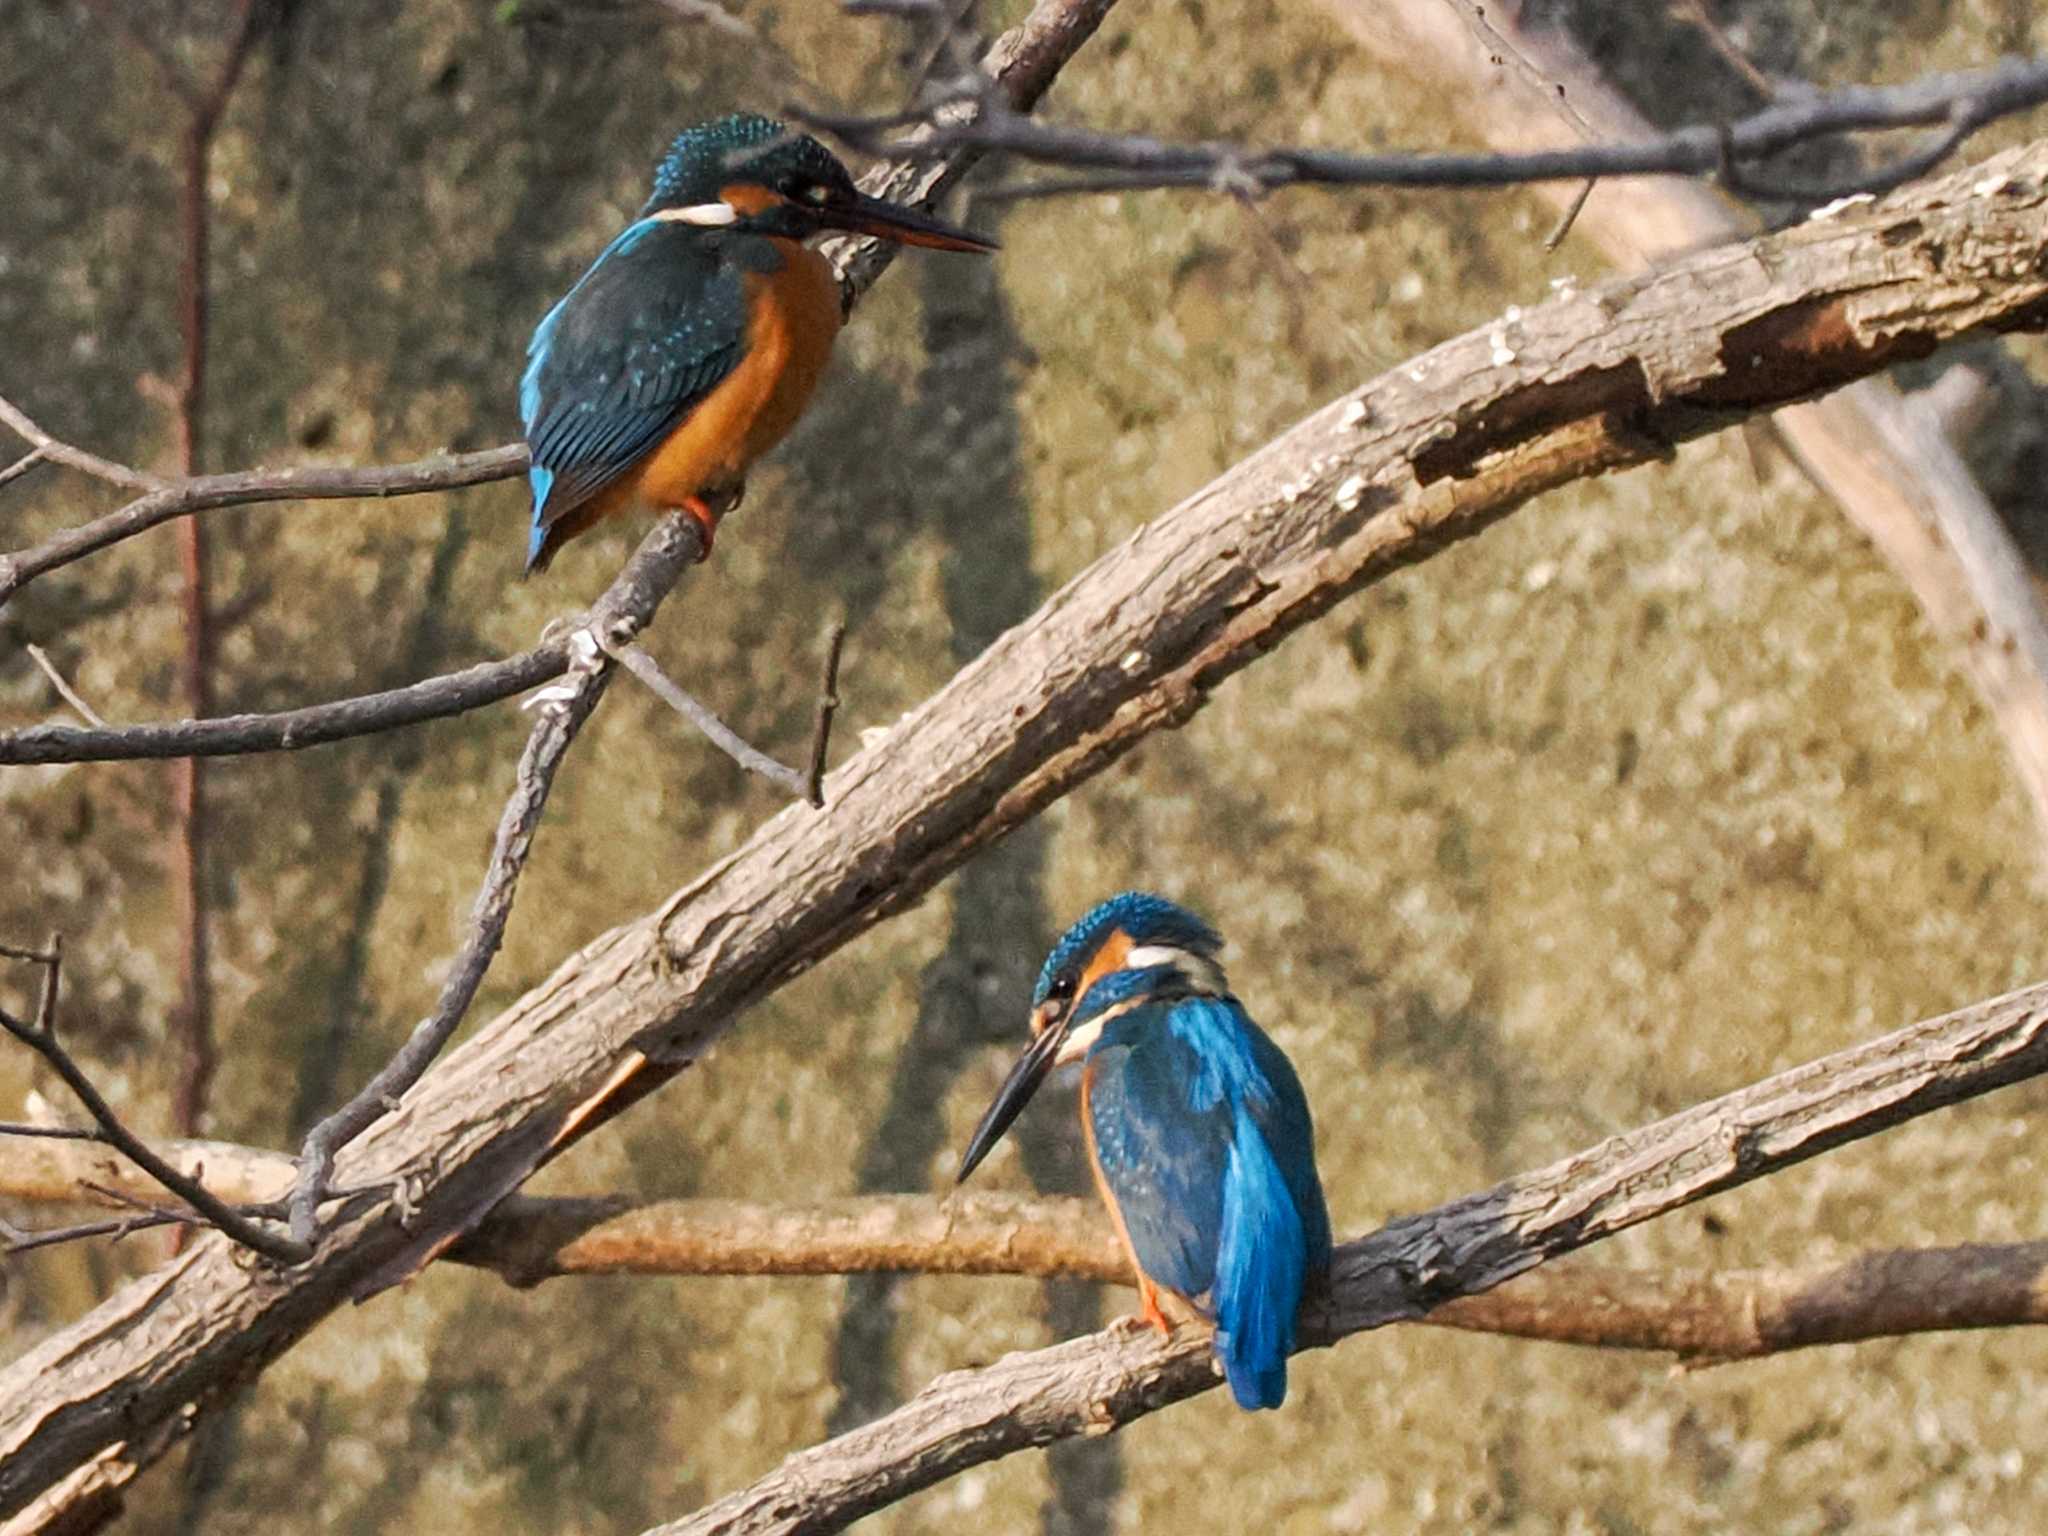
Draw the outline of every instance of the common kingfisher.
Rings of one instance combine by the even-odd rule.
[[[746,469],[785,435],[802,413],[825,367],[842,320],[841,289],[829,262],[802,242],[824,231],[846,231],[947,250],[988,253],[996,242],[858,192],[847,169],[815,139],[762,116],[738,113],[682,132],[661,162],[642,210],[540,322],[529,344],[519,406],[531,454],[532,528],[526,572],[544,569],[565,542],[607,516],[632,508],[685,510],[699,523],[708,555],[718,514],[736,502]]]
[[[1283,1402],[1297,1315],[1306,1281],[1331,1262],[1331,1230],[1314,1158],[1311,1114],[1289,1060],[1232,996],[1217,958],[1223,940],[1202,919],[1161,896],[1129,891],[1102,902],[1070,928],[1050,953],[1035,988],[1030,1019],[1033,1038],[974,1132],[956,1178],[967,1179],[1055,1065],[1081,1061],[1081,1121],[1098,1187],[1135,1271],[1144,1320],[1171,1334],[1158,1297],[1166,1292],[1215,1326],[1214,1349],[1237,1403],[1245,1409],[1274,1408]]]

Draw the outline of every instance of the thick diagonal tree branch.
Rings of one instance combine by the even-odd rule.
[[[2009,535],[1952,444],[1888,378],[1870,378],[1820,400],[1791,405],[1773,414],[1770,423],[1806,474],[1882,552],[1910,589],[1924,616],[1996,720],[2048,848],[2048,624]],[[1655,128],[1558,16],[1498,8],[1484,14],[1469,0],[1325,0],[1326,7],[1381,66],[1419,78],[1471,107],[1462,117],[1481,138],[1504,150],[1576,145],[1588,137],[1625,142],[1652,139]],[[1602,192],[1579,212],[1573,228],[1621,271],[1638,271],[1688,251],[1752,236],[1757,222],[1751,211],[1701,182],[1667,178]],[[1552,183],[1536,190],[1571,216],[1567,187]]]
[[[2036,144],[1851,215],[1692,259],[1656,275],[1572,292],[1457,339],[1324,408],[1102,558],[831,777],[826,810],[789,809],[650,914],[598,938],[437,1066],[336,1165],[340,1185],[406,1193],[358,1197],[324,1233],[314,1260],[293,1270],[248,1270],[219,1238],[207,1238],[0,1373],[0,1515],[19,1509],[96,1457],[116,1476],[131,1446],[260,1368],[344,1300],[372,1293],[444,1252],[555,1151],[682,1071],[748,1007],[888,915],[914,904],[950,869],[1159,730],[1185,722],[1223,680],[1372,580],[1491,525],[1545,488],[1669,455],[1672,443],[1841,384],[1971,331],[2048,325],[2048,144]]]
[[[1447,1301],[1488,1289],[1563,1253],[1933,1110],[2048,1070],[2048,984],[1927,1021],[1795,1069],[1428,1212],[1401,1219],[1338,1250],[1327,1292],[1304,1305],[1304,1348],[1326,1346],[1358,1332],[1420,1317]],[[794,1536],[828,1532],[972,1466],[1059,1438],[1104,1432],[1217,1384],[1206,1331],[1189,1328],[1164,1341],[1150,1331],[1114,1330],[941,1377],[903,1407],[868,1426],[788,1458],[775,1473],[683,1520],[656,1528],[665,1536]]]

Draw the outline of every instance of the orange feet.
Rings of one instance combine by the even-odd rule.
[[[696,563],[704,563],[711,555],[718,519],[709,505],[700,496],[687,497],[679,509],[691,518],[699,527],[701,534],[701,546]]]
[[[1173,1325],[1159,1306],[1157,1289],[1141,1276],[1139,1284],[1141,1303],[1140,1322],[1152,1325],[1164,1336],[1170,1337],[1173,1332]]]

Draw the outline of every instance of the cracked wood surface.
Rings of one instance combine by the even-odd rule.
[[[1843,383],[1977,329],[2040,328],[2048,319],[2048,144],[2037,143],[1842,217],[1693,258],[1659,274],[1572,291],[1447,343],[1318,412],[1113,549],[829,780],[827,811],[792,807],[650,914],[597,938],[443,1061],[341,1160],[338,1184],[369,1189],[335,1212],[313,1261],[283,1272],[207,1236],[14,1363],[0,1378],[0,1515],[17,1512],[114,1446],[144,1446],[251,1376],[342,1302],[371,1294],[439,1254],[556,1150],[681,1071],[745,1008],[886,916],[910,906],[961,861],[1161,728],[1186,721],[1216,684],[1360,586],[1487,526],[1555,484],[1668,455],[1672,443]]]
[[[1770,423],[1803,471],[1883,553],[1996,721],[2017,775],[2032,804],[2043,848],[2048,848],[2048,623],[2014,540],[1949,437],[1888,379],[1872,377],[1818,400],[1775,411]],[[1573,34],[1535,15],[1481,14],[1499,42],[1480,43],[1465,7],[1438,0],[1324,0],[1358,45],[1389,69],[1424,76],[1473,106],[1473,126],[1497,150],[1574,146],[1583,140],[1566,110],[1593,136],[1618,142],[1651,137],[1657,132]],[[1586,200],[1572,227],[1621,270],[1638,270],[1703,246],[1747,239],[1758,223],[1750,211],[1701,181],[1664,177],[1603,184]],[[1530,189],[1562,212],[1579,193],[1571,183],[1551,182]],[[1499,48],[1511,49],[1520,67],[1504,67]]]

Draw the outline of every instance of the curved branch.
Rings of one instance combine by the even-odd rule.
[[[569,642],[555,639],[522,653],[392,689],[270,714],[247,714],[117,727],[38,726],[0,734],[0,766],[232,755],[298,750],[456,715],[492,704],[559,677],[570,663]]]
[[[1421,1317],[1449,1300],[1489,1289],[1560,1254],[1937,1109],[2048,1070],[2048,984],[1914,1025],[1739,1090],[1487,1190],[1395,1222],[1338,1250],[1326,1293],[1304,1303],[1302,1348],[1325,1347],[1358,1332]],[[1182,1328],[1171,1340],[1121,1328],[941,1377],[903,1407],[858,1430],[791,1456],[769,1477],[658,1530],[662,1535],[781,1536],[830,1531],[968,1468],[1026,1448],[1081,1434],[1100,1434],[1216,1384],[1206,1329]]]
[[[566,680],[538,703],[538,716],[516,770],[514,788],[502,812],[487,869],[460,949],[442,985],[434,1010],[417,1024],[401,1049],[349,1101],[317,1123],[305,1137],[299,1157],[299,1173],[289,1202],[291,1240],[308,1254],[317,1235],[317,1215],[337,1153],[398,1103],[417,1082],[460,1025],[502,943],[516,888],[560,763],[606,689],[609,678],[601,644],[625,645],[646,627],[685,571],[706,553],[703,530],[693,518],[669,514],[658,523],[594,607],[588,625],[576,633],[586,645]]]
[[[32,445],[34,452],[30,458],[64,465],[95,478],[130,489],[156,491],[164,489],[166,483],[156,477],[93,454],[56,439],[5,397],[0,397],[0,420]],[[10,595],[12,588],[5,584],[8,567],[0,556],[0,603]],[[5,478],[13,479],[30,461],[24,460],[10,468]]]
[[[170,485],[126,471],[126,480],[105,471],[123,469],[95,459],[98,468],[85,471],[119,483],[149,489],[149,493],[110,513],[59,533],[28,549],[0,555],[0,604],[35,578],[175,518],[217,508],[273,501],[398,497],[469,486],[510,478],[524,472],[530,460],[526,444],[517,443],[469,454],[441,455],[394,465],[362,467],[303,467],[247,470],[193,477]],[[83,469],[87,466],[51,451],[49,457]],[[0,420],[20,425],[0,409]],[[40,448],[48,445],[31,435]]]
[[[1454,340],[1319,411],[1105,555],[830,778],[827,809],[789,808],[650,914],[596,939],[442,1062],[337,1165],[340,1182],[366,1190],[325,1233],[312,1263],[253,1276],[221,1240],[208,1237],[0,1372],[0,1518],[100,1458],[95,1467],[126,1467],[132,1447],[263,1366],[334,1308],[412,1272],[444,1251],[558,1150],[680,1073],[746,1009],[886,916],[912,906],[952,868],[1161,729],[1186,722],[1225,679],[1371,581],[1493,524],[1546,488],[1669,455],[1672,443],[1849,381],[1972,330],[2048,326],[2048,143],[2035,144],[1869,209],[1679,263],[1657,274],[1567,293]],[[175,1340],[147,1325],[175,1295]],[[1139,1402],[1155,1387],[1105,1386]],[[1160,1363],[1126,1344],[1124,1361]]]
[[[1694,126],[1630,143],[1601,143],[1520,153],[1407,153],[1361,154],[1304,146],[1262,148],[1230,143],[1181,143],[1043,122],[1000,111],[941,126],[916,142],[882,138],[873,119],[799,114],[804,120],[881,154],[926,153],[969,146],[1043,163],[1099,173],[1085,180],[1024,183],[983,190],[983,197],[1021,198],[1091,191],[1190,187],[1229,192],[1266,192],[1295,185],[1497,188],[1545,181],[1665,175],[1744,175],[1743,166],[1821,137],[1917,126],[1936,128],[1928,143],[1891,164],[1820,189],[1772,188],[1770,196],[1821,201],[1846,195],[1886,191],[1927,172],[1986,124],[2048,103],[2048,59],[2009,59],[1979,71],[1928,77],[1898,86],[1840,88],[1774,104],[1731,124]]]

